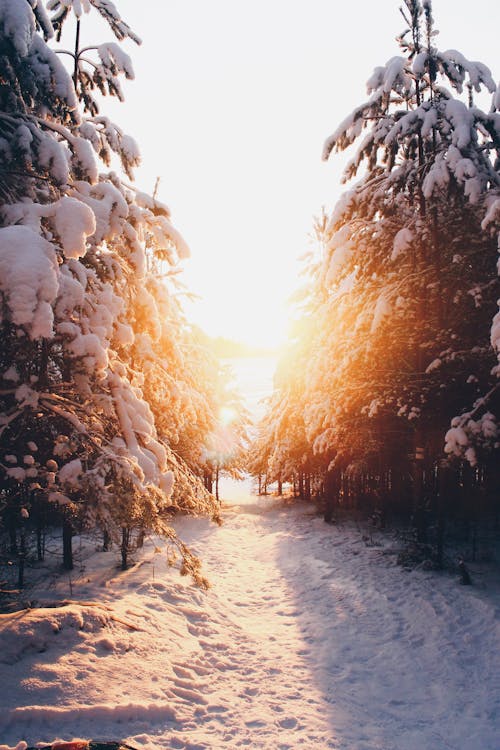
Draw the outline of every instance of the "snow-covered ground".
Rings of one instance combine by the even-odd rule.
[[[246,485],[225,484],[225,524],[220,528],[203,519],[180,519],[177,523],[182,535],[202,557],[213,587],[205,594],[166,565],[165,557],[151,541],[130,571],[117,572],[115,555],[101,552],[88,560],[73,581],[73,603],[59,608],[38,608],[0,618],[0,742],[12,746],[74,738],[121,739],[142,750],[245,748],[335,748],[339,750],[497,750],[500,746],[499,586],[491,570],[483,567],[473,587],[461,587],[454,576],[420,571],[406,572],[396,566],[391,539],[377,532],[368,544],[354,524],[327,525],[306,505],[285,506],[282,501],[246,495]],[[68,597],[68,580],[63,577],[59,583],[30,595],[52,599]]]

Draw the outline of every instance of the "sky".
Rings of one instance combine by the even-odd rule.
[[[144,161],[135,176],[140,188],[151,192],[160,176],[159,198],[171,208],[173,221],[191,247],[192,257],[185,264],[183,278],[189,290],[200,297],[195,303],[186,302],[187,316],[212,336],[224,336],[253,345],[276,346],[286,338],[289,296],[302,284],[300,259],[311,247],[314,219],[324,208],[330,212],[341,192],[342,157],[334,156],[326,164],[320,160],[323,141],[366,95],[365,84],[375,66],[381,65],[399,52],[394,38],[404,27],[397,0],[358,0],[354,2],[326,0],[114,0],[120,12],[144,42],[139,48],[129,42],[126,46],[135,67],[136,81],[124,82],[125,104],[105,104],[105,112],[138,141]],[[499,0],[434,0],[433,7],[440,48],[453,48],[491,67],[495,81],[500,79],[498,52]],[[88,33],[102,34],[88,18]]]

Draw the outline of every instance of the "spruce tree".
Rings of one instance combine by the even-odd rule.
[[[72,527],[97,525],[120,545],[125,566],[133,532],[159,531],[176,541],[164,512],[175,503],[173,492],[175,477],[183,477],[191,510],[215,511],[215,505],[189,467],[171,450],[169,429],[158,429],[145,378],[148,361],[165,393],[165,384],[175,382],[179,369],[189,373],[196,365],[176,366],[191,350],[184,340],[184,317],[173,301],[173,291],[159,278],[158,265],[172,269],[189,251],[171,222],[168,207],[129,183],[140,157],[136,142],[100,112],[104,94],[123,98],[119,76],[133,77],[132,61],[117,42],[138,39],[109,0],[72,3],[50,0],[47,15],[40,4],[14,0],[0,7],[2,77],[0,126],[6,169],[0,173],[0,240],[2,355],[2,403],[0,468],[4,485],[5,512],[14,528],[20,517],[46,502],[64,519],[67,545],[65,564],[71,567],[70,546]],[[83,48],[80,41],[80,29],[87,11],[100,13],[118,41]],[[55,36],[60,40],[64,24],[72,24],[74,44],[60,56],[46,43]],[[205,398],[202,381],[196,386],[192,375],[187,397],[191,402]],[[172,398],[163,407],[176,423],[184,403]],[[198,565],[180,542],[186,567],[199,577]],[[178,346],[178,362],[168,356],[167,338],[173,351]],[[102,171],[117,159],[119,171]],[[198,434],[199,452],[207,434]],[[154,353],[157,342],[162,342],[162,353]],[[163,318],[167,307],[171,307],[168,323]]]
[[[498,319],[491,330],[499,293],[496,270],[500,183],[499,164],[500,134],[499,96],[489,69],[454,50],[438,50],[430,1],[405,0],[402,11],[407,27],[398,38],[401,53],[375,69],[367,84],[369,97],[343,121],[325,143],[323,158],[357,145],[343,180],[359,179],[343,194],[330,216],[317,227],[323,251],[310,267],[312,278],[300,346],[307,355],[302,389],[293,404],[301,413],[310,450],[324,461],[324,471],[338,473],[329,483],[340,496],[385,493],[411,505],[418,519],[431,498],[440,503],[446,493],[438,474],[449,471],[446,454],[464,455],[473,464],[491,464],[496,451],[498,398],[496,362]],[[475,100],[493,94],[491,109],[485,112]],[[360,475],[362,487],[358,481],[343,481]]]

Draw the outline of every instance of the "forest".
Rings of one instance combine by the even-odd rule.
[[[242,237],[254,223],[265,245],[266,211],[230,182],[246,218],[230,238],[233,267],[209,256],[210,279],[224,317],[238,317],[226,301],[235,298],[248,315],[251,338],[233,339],[230,327],[215,334],[191,317],[189,303],[196,294],[186,282],[188,231],[160,195],[176,188],[159,173],[149,192],[139,186],[140,145],[113,119],[135,70],[130,54],[142,41],[121,13],[129,0],[0,0],[0,679],[0,750],[218,750],[247,747],[265,750],[498,750],[499,723],[500,381],[500,90],[488,66],[453,49],[441,49],[430,0],[395,1],[397,53],[375,69],[369,59],[366,97],[336,126],[323,145],[323,162],[345,164],[337,199],[310,218],[312,242],[303,249],[287,340],[273,361],[267,335],[260,346],[252,324],[265,319],[265,275],[279,292],[285,280]],[[266,67],[290,33],[293,56],[303,54],[309,17],[315,45],[319,34],[316,4],[254,1],[238,8],[229,0],[143,4],[144,23],[161,25],[163,50],[154,50],[155,97],[165,99],[167,116],[155,124],[159,152],[167,139],[169,120],[187,116],[166,81],[181,72],[166,65],[163,54],[177,33],[175,11],[187,14],[186,66],[202,35],[224,70],[246,43],[252,56],[248,87],[222,91],[229,109],[207,92],[189,153],[200,179],[202,149],[223,161],[203,125],[213,116],[226,136],[233,122],[228,114],[256,89],[265,104],[256,116],[268,139],[288,84],[296,113],[301,108],[297,75],[268,99],[254,82],[259,63],[273,85],[292,63],[278,58],[276,69]],[[271,170],[262,169],[250,98],[248,126],[235,137],[256,163],[259,180],[276,192]],[[194,67],[207,91],[215,69],[198,49]],[[320,4],[323,26],[337,22],[340,4]],[[242,182],[251,181],[228,138],[224,144]],[[210,174],[209,210],[218,215],[217,175]],[[292,202],[284,214],[270,199],[274,222],[291,224]],[[273,146],[300,163],[282,132]],[[228,299],[213,281],[237,266],[239,278],[224,278]],[[330,95],[344,102],[336,70]],[[198,204],[191,226],[206,229]],[[306,175],[282,178],[295,190]],[[145,93],[141,117],[154,119]],[[355,66],[349,57],[341,76],[349,78]],[[245,305],[244,288],[255,296],[254,307]],[[231,226],[230,208],[218,218]]]
[[[342,178],[349,185],[331,213],[316,219],[317,249],[304,260],[307,280],[297,301],[299,311],[292,338],[277,369],[276,384],[250,460],[252,472],[266,484],[292,482],[296,494],[306,500],[316,497],[323,506],[326,521],[347,510],[373,516],[379,524],[391,519],[408,525],[414,545],[423,545],[437,567],[442,567],[445,530],[447,523],[476,550],[477,537],[498,536],[499,458],[498,412],[500,401],[498,358],[500,329],[498,298],[500,98],[488,67],[469,60],[456,50],[440,51],[435,45],[436,34],[430,2],[407,2],[401,12],[407,27],[398,38],[401,54],[375,70],[366,85],[369,98],[344,119],[324,144],[323,159],[352,147],[353,153]]]
[[[174,226],[167,205],[133,185],[133,169],[139,162],[138,144],[101,111],[104,96],[123,100],[121,79],[133,78],[132,61],[119,44],[125,40],[140,41],[112,3],[102,0],[89,3],[48,2],[47,11],[43,4],[16,0],[0,7],[1,60],[0,131],[3,166],[0,172],[1,371],[0,460],[1,486],[0,511],[8,546],[6,554],[18,562],[18,587],[23,587],[25,560],[34,554],[42,561],[46,528],[56,526],[62,529],[63,568],[72,569],[72,536],[86,527],[100,530],[104,550],[114,543],[126,569],[129,551],[139,547],[146,532],[164,534],[181,555],[182,569],[204,585],[197,560],[176,536],[168,519],[177,512],[207,514],[219,520],[218,504],[212,492],[213,474],[237,459],[227,455],[221,442],[244,439],[245,425],[238,396],[230,390],[227,372],[211,349],[206,336],[183,315],[179,262],[190,250]],[[100,14],[115,39],[84,48],[80,40],[82,10]],[[236,409],[230,426],[219,425],[221,408]],[[65,23],[72,23],[67,49],[60,43]]]
[[[447,523],[472,542],[498,528],[499,453],[498,433],[500,324],[498,298],[500,95],[488,67],[453,50],[439,51],[430,2],[407,1],[401,11],[406,27],[398,38],[401,53],[375,69],[367,84],[368,98],[346,117],[325,142],[323,158],[351,149],[353,153],[344,173],[346,188],[331,213],[325,212],[314,221],[315,248],[304,260],[305,285],[297,295],[294,329],[279,362],[264,418],[254,429],[220,355],[225,351],[185,317],[180,263],[190,252],[156,189],[149,196],[134,184],[133,171],[140,161],[138,144],[103,113],[107,96],[123,101],[122,80],[133,78],[132,60],[119,43],[141,41],[108,0],[29,2],[17,0],[1,8],[2,45],[0,214],[1,322],[1,515],[6,557],[17,560],[19,589],[23,587],[25,559],[43,559],[46,528],[61,527],[63,567],[72,569],[72,537],[81,529],[99,529],[104,550],[115,544],[125,570],[130,551],[140,547],[146,533],[165,535],[181,554],[181,569],[203,583],[198,560],[174,533],[170,520],[178,513],[207,514],[219,522],[219,475],[253,475],[261,489],[273,484],[319,506],[328,522],[351,510],[384,523],[392,519],[410,526],[415,544],[432,545],[435,564],[441,567]],[[80,32],[88,11],[99,14],[116,40],[82,47]]]

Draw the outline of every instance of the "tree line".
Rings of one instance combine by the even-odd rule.
[[[132,175],[140,159],[137,143],[101,111],[106,96],[123,100],[122,79],[133,79],[133,64],[122,43],[137,44],[141,41],[109,0],[71,3],[53,0],[47,4],[14,0],[3,4],[0,19],[0,149],[2,153],[0,181],[0,521],[9,546],[3,556],[19,560],[19,585],[23,586],[25,558],[33,553],[42,560],[46,526],[62,528],[62,562],[68,570],[73,567],[72,538],[78,530],[99,528],[104,549],[114,544],[120,552],[122,568],[127,566],[130,553],[150,531],[164,535],[180,553],[181,569],[205,586],[198,561],[176,535],[169,520],[177,512],[205,513],[219,520],[219,508],[209,480],[216,461],[219,472],[235,455],[219,456],[215,442],[223,406],[232,399],[234,429],[244,439],[243,415],[226,373],[201,332],[186,319],[182,305],[184,290],[179,278],[179,263],[190,254],[156,188],[151,195],[138,189]],[[82,33],[88,11],[105,20],[114,40],[83,46]]]
[[[454,519],[470,531],[479,520],[498,523],[499,457],[498,411],[500,397],[498,355],[500,347],[499,283],[497,269],[500,221],[500,93],[486,64],[469,60],[457,50],[439,50],[430,1],[406,0],[401,10],[406,26],[397,39],[400,53],[375,69],[367,84],[368,98],[349,114],[324,144],[324,160],[353,146],[354,153],[344,172],[344,182],[353,181],[330,213],[315,220],[316,247],[306,262],[306,285],[302,291],[295,328],[277,371],[276,386],[254,445],[251,472],[268,482],[290,482],[303,498],[318,497],[328,521],[343,508],[355,508],[384,517],[391,514],[410,522],[419,544],[432,540],[438,565],[442,563],[446,519]]]

